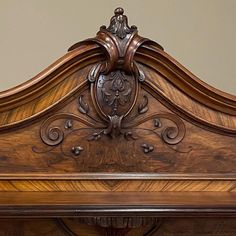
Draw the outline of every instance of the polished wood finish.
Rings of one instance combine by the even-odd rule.
[[[29,192],[27,191],[36,192],[102,192],[166,192],[211,192],[215,191],[220,192],[236,192],[236,185],[235,181],[231,180],[2,180],[0,183],[0,191],[3,192]]]
[[[211,87],[196,77],[165,52],[162,46],[146,38],[139,36],[136,26],[130,26],[122,8],[117,8],[108,27],[102,26],[95,37],[78,43],[69,48],[68,53],[35,77],[21,85],[0,93],[0,217],[0,235],[9,235],[147,235],[235,235],[235,226],[236,140],[236,96],[230,95]],[[19,219],[28,217],[36,219]],[[208,217],[209,225],[204,217]]]
[[[78,113],[78,101],[77,96],[73,101],[45,120],[40,121],[24,128],[10,130],[1,135],[2,142],[1,155],[2,162],[0,168],[2,177],[13,176],[17,178],[29,176],[30,179],[39,176],[50,177],[50,174],[57,174],[62,178],[69,174],[69,176],[76,175],[78,179],[83,173],[87,173],[87,177],[94,176],[94,173],[106,173],[109,166],[109,173],[123,174],[129,179],[129,174],[136,173],[157,174],[156,179],[161,175],[172,173],[181,178],[181,174],[186,174],[197,179],[200,174],[210,178],[212,174],[219,176],[226,177],[230,172],[230,178],[235,178],[236,166],[234,155],[236,151],[235,138],[231,136],[222,135],[204,130],[178,118],[161,104],[150,97],[149,102],[149,109],[146,113],[146,117],[142,117],[129,124],[128,132],[134,131],[135,138],[120,136],[112,139],[104,135],[98,140],[90,140],[94,133],[102,132],[89,120],[85,120],[86,115],[78,116],[74,116]],[[43,143],[39,135],[39,126],[44,136],[44,140],[48,140],[47,130],[59,127],[60,134],[67,137],[63,140],[51,144]],[[184,131],[178,134],[181,140],[178,144],[171,144],[172,140],[163,141],[163,132],[168,130],[172,127],[177,130],[179,125]],[[152,152],[145,153],[142,144],[148,144],[154,146]],[[66,120],[76,119],[73,123],[73,127],[68,129],[64,128]],[[73,147],[81,146],[83,149],[79,155],[72,152]],[[155,127],[153,123],[155,119],[159,119],[162,123],[162,127]],[[84,92],[84,98],[90,96]],[[25,155],[27,155],[27,166],[25,162]],[[13,142],[14,146],[8,151]],[[67,113],[68,109],[71,113]],[[110,178],[114,178],[111,174]]]
[[[149,193],[139,192],[139,194],[131,192],[121,193],[108,192],[100,193],[85,193],[63,192],[59,194],[55,192],[51,193],[46,192],[34,193],[29,192],[19,193],[13,193],[7,192],[0,195],[0,217],[36,217],[40,215],[41,218],[46,217],[106,217],[111,216],[134,217],[155,217],[188,216],[235,216],[236,212],[236,193],[230,193],[226,192],[222,193],[212,192],[203,193],[199,192],[155,192]]]

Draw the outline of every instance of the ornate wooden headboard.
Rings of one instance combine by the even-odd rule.
[[[47,235],[39,230],[36,226],[41,224],[42,228],[53,229],[54,235],[77,235],[95,235],[96,225],[103,227],[102,233],[108,235],[156,235],[173,232],[179,236],[184,225],[190,225],[186,232],[190,235],[206,235],[196,231],[196,225],[203,230],[210,230],[211,235],[215,235],[215,225],[222,225],[219,216],[234,216],[236,212],[235,202],[236,156],[236,97],[217,90],[201,81],[165,52],[162,46],[146,38],[139,36],[136,26],[129,26],[122,8],[117,8],[108,27],[102,26],[96,37],[77,43],[68,49],[68,53],[28,82],[9,90],[0,93],[0,214],[2,218],[17,217],[51,218],[47,220],[28,220],[20,221],[24,227],[18,227],[19,220],[0,221],[2,230],[17,229],[25,233],[30,225],[41,235]],[[224,218],[227,226],[222,226],[220,232],[224,233],[227,227],[234,236],[236,231],[231,218]],[[213,216],[211,225],[204,225],[204,216]],[[197,220],[186,218],[171,219],[176,216],[181,217],[193,216],[201,218]],[[59,228],[55,229],[54,217]],[[77,217],[74,221],[66,217]],[[87,227],[85,223],[95,226]]]

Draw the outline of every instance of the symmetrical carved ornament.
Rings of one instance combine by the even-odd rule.
[[[73,122],[79,122],[84,124],[89,132],[88,137],[88,141],[95,141],[100,139],[104,136],[115,138],[122,135],[127,140],[134,140],[139,139],[144,135],[155,134],[169,147],[178,144],[185,137],[185,126],[183,121],[177,116],[171,113],[162,113],[164,114],[155,113],[145,116],[149,108],[149,99],[148,94],[141,94],[141,85],[145,80],[145,75],[133,58],[138,47],[149,40],[138,35],[136,26],[129,27],[127,18],[124,14],[123,8],[117,8],[114,15],[111,19],[109,27],[102,26],[96,37],[85,41],[96,43],[101,46],[106,55],[106,60],[100,62],[93,66],[87,77],[90,85],[90,93],[93,107],[98,117],[90,114],[90,107],[82,94],[78,98],[78,110],[80,114],[61,113],[53,115],[43,123],[40,132],[42,141],[49,146],[55,147],[61,144],[65,137],[65,130],[70,131],[68,135],[72,133],[81,131],[84,128],[73,130]],[[139,147],[146,155],[154,150],[154,143],[142,143]],[[75,157],[84,152],[84,148],[78,142],[78,145],[71,147],[71,152]],[[54,126],[51,124],[57,120],[64,120],[64,127]],[[138,127],[142,124],[149,121],[152,121],[152,128]],[[169,120],[168,126],[163,125],[162,120]]]

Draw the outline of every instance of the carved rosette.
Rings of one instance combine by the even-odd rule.
[[[90,128],[86,128],[90,133],[87,141],[98,141],[104,136],[115,139],[122,135],[126,141],[134,141],[145,135],[155,135],[159,137],[165,145],[169,146],[177,144],[182,141],[185,135],[185,126],[183,121],[177,116],[171,113],[161,114],[157,113],[146,115],[149,108],[149,98],[147,93],[141,95],[141,83],[145,83],[145,75],[134,59],[135,52],[144,42],[153,42],[138,35],[137,27],[133,26],[129,27],[127,18],[122,8],[116,8],[115,14],[112,18],[108,27],[102,26],[96,37],[85,41],[87,43],[96,43],[102,48],[105,54],[105,59],[93,66],[88,75],[88,82],[90,86],[90,94],[93,107],[98,117],[95,117],[90,114],[90,108],[87,102],[81,94],[78,99],[78,110],[81,114],[79,115],[67,113],[57,114],[47,119],[42,125],[40,132],[42,141],[46,144],[52,147],[62,144],[64,139],[66,139],[69,135],[81,132],[84,128],[73,130],[73,125],[74,121],[79,122]],[[85,148],[79,143],[71,147],[70,154],[76,157],[85,152]],[[147,155],[155,150],[155,145],[152,143],[140,143],[140,150]],[[62,127],[55,125],[57,120],[64,120],[64,126]],[[152,126],[140,127],[140,125],[149,123],[152,122]],[[162,121],[167,120],[167,125]]]

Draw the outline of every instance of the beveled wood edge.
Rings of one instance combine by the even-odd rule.
[[[218,216],[236,217],[236,193],[203,192],[152,192],[150,193],[140,192],[138,196],[135,192],[118,193],[114,192],[98,193],[93,192],[89,193],[73,193],[63,192],[59,194],[56,192],[44,193],[26,192],[6,192],[1,194],[0,201],[0,217],[40,217],[44,218],[51,217],[78,217],[101,216],[112,216],[117,217],[122,216],[151,217],[177,217],[182,216],[187,217],[200,216],[204,217],[213,216],[220,217]]]
[[[166,174],[168,173],[159,174],[161,173],[73,173],[67,174],[65,173],[61,174],[38,173],[40,174],[33,173],[11,174],[0,174],[0,180],[236,180],[236,173],[217,173],[213,174],[205,173],[180,174],[176,173]]]

